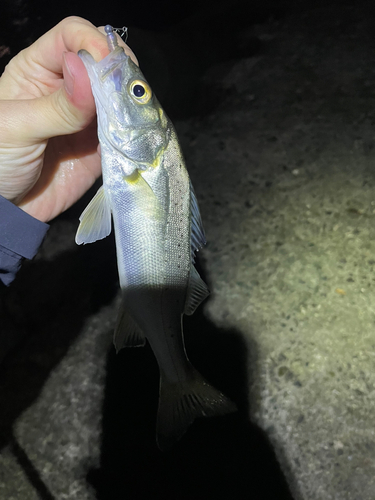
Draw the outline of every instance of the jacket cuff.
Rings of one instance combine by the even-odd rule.
[[[27,259],[32,259],[37,252],[49,227],[50,226],[34,218],[6,199],[0,196],[0,245],[5,249]]]

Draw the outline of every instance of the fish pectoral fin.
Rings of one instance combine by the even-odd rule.
[[[142,174],[142,170],[138,169],[130,175],[124,177],[125,182],[126,180],[128,190],[133,190],[134,193],[137,193],[136,202],[143,216],[156,221],[162,221],[164,212],[161,204],[152,188]]]
[[[158,447],[162,450],[166,450],[170,448],[180,439],[195,419],[199,417],[207,417],[223,415],[237,411],[236,405],[222,393],[207,382],[196,369],[191,366],[191,376],[185,381],[177,383],[170,383],[161,372],[159,405],[157,419],[157,441]]]
[[[143,333],[129,313],[125,308],[122,308],[119,313],[116,323],[113,341],[117,352],[126,347],[141,347],[145,345],[146,341],[145,337]]]
[[[209,294],[209,290],[207,286],[201,278],[198,273],[194,266],[191,266],[190,277],[189,282],[187,290],[187,294],[184,311],[184,314],[188,315],[192,315],[196,309],[201,303]]]
[[[104,187],[101,186],[94,197],[80,216],[80,224],[77,231],[75,240],[77,244],[82,244],[91,243],[104,238],[110,234],[111,230],[111,212],[110,207],[105,195]]]

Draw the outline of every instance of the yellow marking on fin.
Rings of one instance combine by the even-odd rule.
[[[160,166],[161,159],[165,151],[165,148],[162,147],[158,152],[152,164],[149,165],[154,168]]]
[[[134,195],[134,202],[145,217],[155,221],[163,221],[163,210],[159,201],[152,188],[144,178],[140,170],[136,169],[131,175],[123,177],[128,185],[130,190]]]
[[[135,169],[133,173],[127,176],[124,176],[124,180],[129,184],[136,184],[139,180],[140,182],[141,175],[139,170],[137,169]]]
[[[123,177],[123,178],[126,182],[130,184],[134,184],[140,181],[140,177],[142,177],[141,172],[146,170],[151,167],[151,168],[155,168],[159,167],[162,159],[162,157],[165,151],[165,148],[161,147],[157,153],[155,158],[153,162],[151,163],[143,163],[139,162],[137,167],[144,166],[147,168],[136,168],[133,172],[132,174]]]

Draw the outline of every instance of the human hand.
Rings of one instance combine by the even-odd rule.
[[[95,115],[95,105],[87,72],[76,52],[84,48],[98,61],[105,57],[109,52],[103,27],[97,28],[84,18],[70,17],[63,20],[29,47],[22,51],[10,61],[0,79],[0,194],[37,219],[46,222],[68,208],[83,195],[101,173]],[[136,63],[136,57],[120,38],[119,43]]]

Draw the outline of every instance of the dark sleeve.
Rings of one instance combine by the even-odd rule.
[[[49,227],[50,226],[32,217],[12,203],[0,196],[0,282],[7,286],[14,280],[15,276],[21,265],[24,258],[28,259],[32,259],[37,252]]]

